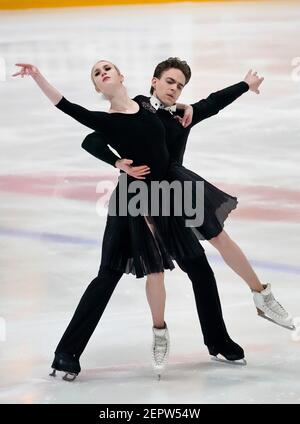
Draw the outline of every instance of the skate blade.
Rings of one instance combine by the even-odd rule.
[[[244,358],[239,360],[228,360],[225,358],[217,356],[211,356],[211,360],[218,362],[224,363],[237,366],[245,366],[247,365],[247,361]]]
[[[53,369],[52,373],[49,374],[49,376],[56,377],[56,371],[57,370]]]
[[[161,371],[157,370],[154,370],[154,373],[158,380],[161,380],[162,375],[164,370],[159,370]]]
[[[157,369],[153,368],[153,371],[158,380],[159,381],[160,381],[163,374],[165,370],[165,368],[161,369]]]
[[[271,318],[265,315],[261,310],[257,309],[257,312],[258,316],[281,327],[292,331],[296,329],[295,325],[286,325],[278,323]]]
[[[66,373],[62,379],[65,381],[71,382],[75,380],[77,376],[77,374],[73,373]]]
[[[64,380],[69,382],[74,381],[77,376],[77,374],[73,373],[65,373],[65,375],[61,378]],[[57,370],[55,369],[53,369],[52,373],[51,373],[48,375],[54,377],[58,376],[56,374]],[[64,372],[63,370],[62,372]],[[69,377],[70,376],[72,377]]]

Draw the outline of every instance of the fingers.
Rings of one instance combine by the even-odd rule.
[[[139,171],[151,170],[150,169],[148,166],[144,165],[142,166],[134,166],[130,168],[134,171],[140,172]]]
[[[132,176],[136,179],[141,179],[145,180],[147,178],[144,176]]]
[[[139,177],[149,174],[151,171],[150,170],[146,171],[134,171],[130,170],[130,175],[134,177]]]
[[[260,86],[264,79],[264,77],[261,77],[260,79],[259,77],[255,85],[256,87],[255,93],[258,94],[260,94],[260,90],[259,92],[258,87]]]
[[[175,119],[185,128],[191,123],[192,119],[189,117],[186,118],[178,116],[177,114],[175,117]]]
[[[252,73],[252,69],[248,70],[248,71],[245,77],[246,78],[248,78],[251,74]]]
[[[257,77],[260,82],[262,82],[264,79],[264,77],[260,77],[257,75],[257,71],[253,72],[253,75],[251,75]]]
[[[146,175],[150,173],[150,171],[145,171],[141,172],[132,172],[130,173],[131,175],[136,177],[137,176],[141,176]]]
[[[20,64],[16,64],[16,66],[20,66],[23,68],[20,71],[12,75],[12,76],[16,76],[21,75],[22,79],[24,76],[25,75],[30,75],[30,68],[28,68],[32,65]]]
[[[184,121],[183,126],[185,128],[191,124],[192,120],[192,119],[193,118],[189,117]]]
[[[133,160],[127,159],[122,159],[123,164],[127,165],[124,169],[127,174],[137,179],[145,179],[144,175],[146,175],[150,173],[151,172],[149,166],[145,165],[137,166],[131,166],[131,165],[133,162]]]
[[[24,73],[24,69],[23,67],[20,71],[12,75],[13,76],[23,75]]]

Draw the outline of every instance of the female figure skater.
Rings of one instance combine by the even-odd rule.
[[[103,239],[101,263],[97,277],[90,283],[82,297],[68,326],[55,351],[55,357],[52,365],[54,377],[56,370],[67,372],[64,379],[73,380],[81,370],[79,359],[101,316],[123,272],[135,274],[138,279],[147,275],[147,283],[151,288],[147,294],[153,315],[161,325],[164,311],[164,300],[159,288],[163,288],[163,273],[165,269],[174,269],[173,258],[188,275],[192,282],[198,314],[205,342],[211,355],[221,354],[228,360],[235,361],[244,358],[243,349],[231,340],[226,330],[214,276],[205,256],[204,250],[191,229],[185,226],[183,217],[158,217],[155,221],[147,211],[143,215],[135,216],[108,215]],[[109,137],[112,145],[122,157],[129,157],[144,170],[142,163],[148,162],[151,168],[151,176],[147,174],[145,180],[151,190],[150,181],[162,181],[166,175],[170,160],[165,141],[165,130],[157,115],[141,102],[130,99],[123,84],[124,78],[116,67],[107,61],[98,61],[92,70],[92,77],[97,91],[102,92],[111,104],[109,112],[94,112],[70,102],[57,91],[42,75],[37,68],[29,64],[16,64],[22,69],[13,76],[30,75],[54,105],[84,125]],[[157,365],[158,373],[164,366],[164,360],[168,354],[168,344],[165,336],[159,335]],[[129,176],[127,183],[136,180]],[[133,197],[128,192],[128,200]],[[164,349],[163,356],[161,352],[162,344]],[[117,185],[116,192],[120,189]]]
[[[176,102],[191,76],[191,70],[187,63],[177,58],[169,58],[156,66],[152,80],[151,98],[138,95],[137,99],[148,103],[149,107],[153,107],[166,128],[166,137],[168,150],[171,158],[171,165],[168,171],[168,180],[172,181],[176,180],[182,182],[190,180],[193,184],[193,208],[196,204],[196,197],[195,182],[200,181],[204,182],[204,221],[202,225],[193,229],[199,240],[206,239],[219,251],[225,261],[248,285],[253,293],[254,301],[258,315],[286,328],[294,330],[293,319],[271,293],[271,284],[264,285],[259,279],[243,252],[224,230],[224,222],[229,214],[237,205],[237,198],[225,193],[182,165],[188,135],[192,127],[204,119],[216,114],[244,93],[249,90],[259,94],[259,87],[263,80],[257,76],[257,72],[249,71],[243,81],[211,94],[206,98],[189,106],[179,105],[179,114],[175,115],[176,107]],[[135,172],[135,167],[131,165],[130,157],[121,159],[114,155],[107,145],[110,140],[103,140],[99,134],[94,133],[87,136],[81,146],[95,156],[130,174]],[[142,178],[145,171],[141,171],[136,178]],[[182,118],[182,109],[186,110]],[[148,167],[146,172],[152,169]]]

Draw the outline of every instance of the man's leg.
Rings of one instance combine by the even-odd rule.
[[[62,354],[78,362],[79,358],[87,344],[101,317],[118,282],[122,276],[123,273],[106,267],[100,267],[97,277],[93,279],[85,291],[66,330],[61,339],[55,351],[56,356]]]
[[[212,270],[204,253],[203,255],[195,259],[183,259],[176,261],[183,271],[187,273],[192,283],[195,299],[198,315],[204,339],[204,343],[208,348],[210,353],[215,356],[220,353],[228,359],[233,360],[242,359],[244,355],[243,349],[231,340],[229,336],[223,319],[221,305],[215,278]]]

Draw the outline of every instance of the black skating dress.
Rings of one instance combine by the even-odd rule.
[[[195,258],[204,254],[204,250],[191,228],[185,227],[184,217],[151,216],[151,212],[146,214],[154,229],[154,235],[148,226],[143,215],[133,216],[129,214],[121,216],[118,212],[115,216],[108,214],[103,239],[101,265],[106,266],[127,273],[131,273],[140,278],[148,274],[174,268],[173,259],[179,258]],[[163,124],[148,102],[138,101],[139,111],[133,114],[98,112],[100,111],[90,111],[81,106],[70,102],[64,96],[55,106],[84,125],[100,133],[102,137],[109,140],[109,144],[117,151],[120,156],[132,159],[135,167],[146,163],[150,166],[151,172],[144,181],[148,184],[150,196],[151,192],[150,182],[165,180],[169,169],[170,159],[166,144],[166,132]],[[137,180],[121,172],[119,179],[126,175],[128,183]],[[118,195],[120,187],[119,182],[111,198]],[[110,153],[118,159],[111,151],[107,153],[112,161]],[[128,202],[131,198],[129,192]]]
[[[159,108],[156,112],[166,130],[166,141],[168,150],[170,157],[170,164],[167,177],[168,181],[178,181],[182,184],[186,181],[192,181],[192,204],[194,209],[196,206],[196,182],[200,181],[204,183],[204,217],[203,224],[197,227],[193,227],[193,231],[199,240],[210,239],[220,234],[224,226],[224,223],[231,211],[237,207],[238,201],[236,197],[226,193],[210,183],[194,172],[184,167],[182,164],[188,136],[192,127],[201,121],[216,114],[243,94],[249,90],[249,86],[246,82],[242,81],[213,93],[212,93],[205,99],[193,104],[193,119],[191,124],[185,129],[169,112]],[[86,137],[82,145],[83,148],[93,155],[102,160],[113,165],[118,158],[113,153],[108,147],[109,141],[104,139],[101,134],[93,133]],[[151,107],[148,96],[137,96],[135,100],[143,103],[147,103]],[[149,160],[145,160],[143,164],[151,166]],[[182,116],[183,112],[179,111],[178,115]],[[182,214],[186,218],[192,218]]]

